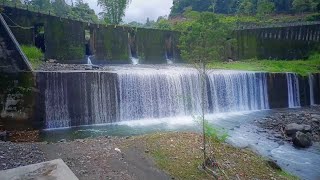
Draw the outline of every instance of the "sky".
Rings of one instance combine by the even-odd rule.
[[[122,20],[126,23],[133,21],[136,21],[141,23],[145,23],[148,16],[150,20],[156,20],[160,16],[169,15],[173,2],[173,0],[132,0],[131,5],[130,3],[126,11],[125,16]],[[97,14],[102,11],[101,10],[97,5],[97,0],[85,0],[83,1],[88,3],[92,9],[94,9]]]

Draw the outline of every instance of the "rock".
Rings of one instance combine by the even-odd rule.
[[[121,150],[119,148],[115,148],[115,151],[119,152],[120,154],[121,152]]]
[[[310,125],[300,124],[292,123],[287,125],[286,125],[285,129],[285,133],[290,136],[295,134],[295,133],[299,131],[304,132],[311,132],[311,127]]]
[[[85,141],[82,139],[77,139],[76,142],[83,143]]]
[[[66,139],[62,139],[58,141],[61,143],[63,143],[67,142]]]
[[[56,63],[58,61],[54,59],[49,59],[48,62],[51,63]]]
[[[317,119],[320,120],[320,115],[318,114],[311,114],[311,118]]]
[[[0,141],[7,141],[7,132],[6,131],[2,131],[1,133],[0,131]]]
[[[276,161],[269,159],[266,161],[268,165],[272,168],[276,170],[282,171],[282,168],[278,165]]]
[[[312,144],[312,142],[311,137],[299,131],[297,131],[292,140],[294,145],[298,147],[306,148],[311,146]]]

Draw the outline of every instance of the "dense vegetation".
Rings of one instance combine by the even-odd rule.
[[[171,16],[181,15],[186,9],[190,8],[194,11],[202,12],[206,11],[223,14],[244,14],[248,15],[259,14],[284,13],[291,13],[314,12],[320,12],[320,0],[175,0],[173,6],[171,10]]]

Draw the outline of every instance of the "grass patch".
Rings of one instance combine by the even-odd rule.
[[[255,59],[240,61],[230,62],[213,62],[208,64],[208,68],[213,69],[224,69],[241,70],[256,71],[279,72],[292,72],[297,73],[303,76],[305,76],[309,74],[310,73],[320,73],[320,54],[317,54],[312,56],[307,60],[295,60],[291,61],[279,60],[259,60]]]
[[[195,133],[163,133],[165,134],[157,133],[159,134],[145,135],[134,140],[137,142],[145,142],[147,147],[159,168],[161,168],[172,176],[178,179],[200,179],[207,180],[212,179],[212,177],[202,171],[198,170],[198,166],[202,163],[202,150],[200,149],[202,142],[202,136]],[[269,167],[264,159],[251,151],[242,149],[235,148],[225,143],[215,143],[215,152],[214,154],[217,161],[228,177],[228,179],[281,179],[286,180],[297,179],[297,178],[284,172],[280,172]],[[221,178],[225,180],[225,176],[221,174]]]
[[[29,61],[32,65],[33,68],[36,69],[42,64],[42,61],[44,57],[44,55],[41,50],[34,46],[28,45],[23,45],[21,46],[22,50],[29,60]]]

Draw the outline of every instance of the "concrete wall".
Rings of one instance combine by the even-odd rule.
[[[309,56],[310,52],[314,52],[320,50],[320,24],[316,24],[312,25],[306,25],[285,27],[263,28],[252,29],[240,30],[236,32],[236,36],[238,41],[238,58],[241,59],[257,58],[260,59],[297,59],[306,58]]]
[[[98,64],[107,63],[130,63],[128,41],[128,33],[135,32],[138,55],[142,60],[140,62],[149,64],[154,63],[166,63],[166,50],[169,45],[175,58],[178,62],[180,59],[179,51],[177,47],[178,41],[178,33],[176,32],[137,28],[117,26],[112,25],[108,26],[96,24],[90,24],[83,22],[32,12],[26,10],[7,7],[4,8],[5,19],[11,27],[13,33],[20,44],[35,44],[35,35],[34,26],[39,25],[44,25],[45,43],[45,57],[48,59],[56,59],[62,63],[85,63],[85,30],[90,31],[90,48],[94,55],[93,62]],[[172,37],[170,44],[165,40],[168,36]],[[18,27],[14,24],[18,24],[24,28]]]
[[[40,113],[42,113],[41,102],[39,92],[36,88],[36,83],[34,74],[29,72],[11,73],[5,73],[1,72],[0,75],[0,124],[4,125],[4,128],[9,130],[14,129],[26,129],[41,128],[42,126],[40,122],[43,121],[44,115]]]
[[[314,75],[315,79],[314,89],[313,92],[314,92],[315,104],[320,104],[320,73]]]

